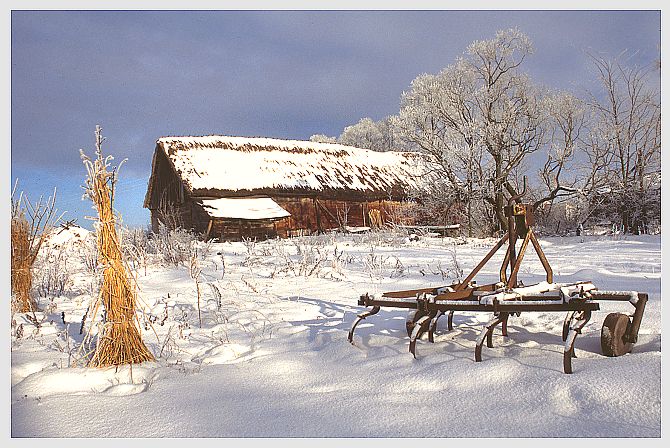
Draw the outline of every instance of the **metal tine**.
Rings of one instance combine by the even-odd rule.
[[[482,329],[476,341],[475,352],[475,362],[481,362],[482,358],[481,359],[482,346],[485,339],[487,342],[487,347],[493,348],[492,339],[492,334],[496,326],[501,323],[507,320],[508,316],[508,313],[501,313],[494,316]]]
[[[571,319],[569,327],[569,331],[565,341],[564,352],[564,371],[567,375],[573,373],[572,364],[572,357],[576,357],[574,349],[575,341],[578,334],[581,334],[581,329],[587,324],[591,317],[591,311],[584,311],[574,315]]]
[[[438,310],[438,311],[434,313],[434,317],[431,320],[428,332],[428,338],[429,342],[434,343],[434,334],[437,327],[437,322],[440,317],[444,314],[444,311],[440,310]]]
[[[380,311],[380,306],[373,306],[370,310],[359,314],[357,318],[349,332],[348,337],[349,342],[353,344],[353,334],[355,329],[360,322],[361,321],[370,316],[376,314]]]
[[[448,329],[449,331],[453,330],[453,322],[454,310],[450,310],[448,314]]]
[[[562,340],[565,342],[567,339],[570,328],[570,323],[577,311],[567,312],[563,325],[562,332]]]
[[[410,339],[409,350],[416,360],[416,340],[425,332],[428,325],[432,316],[427,315],[423,316],[417,320],[412,332]]]

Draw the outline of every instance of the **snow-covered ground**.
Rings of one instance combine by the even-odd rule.
[[[13,314],[11,342],[11,433],[18,437],[661,437],[661,236],[597,236],[540,239],[558,282],[592,280],[599,289],[645,291],[650,295],[637,343],[630,354],[612,359],[600,354],[601,323],[609,311],[633,312],[629,303],[604,303],[577,339],[573,375],[562,373],[561,313],[526,313],[510,318],[508,338],[495,331],[493,349],[484,348],[482,363],[473,362],[474,342],[483,324],[491,317],[485,313],[456,313],[452,332],[442,319],[433,345],[424,338],[417,345],[417,360],[409,352],[405,326],[406,310],[386,309],[360,323],[351,345],[346,334],[361,310],[356,301],[362,293],[449,284],[462,270],[467,274],[496,241],[423,238],[413,242],[399,235],[374,233],[279,240],[254,244],[226,243],[199,246],[198,262],[201,299],[199,320],[196,287],[188,261],[177,266],[161,265],[155,257],[133,269],[138,281],[143,338],[158,359],[155,363],[106,369],[91,369],[75,366],[88,323],[81,320],[92,301],[93,282],[84,262],[91,249],[74,237],[52,248],[50,264],[65,276],[62,295],[40,299],[39,329],[25,315]],[[543,269],[531,249],[519,274],[526,284],[543,281]],[[502,249],[477,278],[480,283],[496,280]]]

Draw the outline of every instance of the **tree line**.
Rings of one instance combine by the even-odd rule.
[[[608,223],[626,233],[646,233],[660,221],[660,92],[656,76],[660,76],[660,62],[650,67],[628,66],[623,55],[610,60],[590,53],[599,90],[576,93],[552,89],[539,85],[524,70],[524,65],[534,50],[531,40],[517,28],[497,32],[493,39],[472,42],[460,57],[436,74],[421,74],[413,80],[408,90],[401,94],[399,113],[376,121],[366,117],[344,129],[340,136],[312,135],[311,141],[335,142],[378,151],[401,150],[430,154],[439,162],[442,184],[434,186],[431,194],[413,198],[438,214],[454,216],[467,225],[468,234],[489,234],[507,228],[503,208],[508,198],[522,191],[525,175],[529,178],[529,190],[523,201],[534,204],[539,221],[548,226],[557,219],[573,229],[592,223]]]

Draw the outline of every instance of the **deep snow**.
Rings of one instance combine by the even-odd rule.
[[[199,325],[195,284],[187,266],[162,266],[155,260],[137,270],[144,340],[158,357],[158,362],[116,369],[67,368],[77,357],[82,317],[91,301],[90,279],[81,262],[80,246],[71,242],[66,248],[72,283],[61,297],[41,300],[43,322],[39,330],[23,315],[14,315],[11,342],[11,432],[13,437],[659,437],[661,433],[661,316],[660,312],[661,256],[660,236],[595,236],[540,239],[558,282],[590,280],[600,289],[645,291],[651,295],[633,353],[609,359],[600,353],[600,325],[609,311],[633,312],[628,303],[604,303],[577,339],[573,375],[562,374],[561,313],[526,313],[510,319],[508,338],[495,331],[493,349],[484,348],[482,363],[473,362],[474,343],[482,325],[491,317],[485,313],[456,313],[452,332],[446,330],[446,319],[441,320],[433,345],[424,338],[417,345],[417,360],[409,354],[404,326],[407,311],[387,308],[359,324],[352,346],[346,336],[357,313],[364,310],[355,303],[360,293],[449,284],[461,268],[467,274],[495,241],[422,238],[415,242],[389,233],[301,238],[252,244],[222,243],[199,247],[202,329]],[[543,281],[542,268],[534,254],[529,253],[519,275],[528,284]],[[480,282],[494,281],[504,248],[477,277]],[[23,335],[17,338],[17,327],[22,324]]]

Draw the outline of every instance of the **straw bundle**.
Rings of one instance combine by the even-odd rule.
[[[31,250],[30,237],[30,225],[24,214],[20,213],[12,217],[11,224],[11,289],[16,297],[16,303],[13,305],[18,312],[30,312],[36,310],[37,306],[34,300],[30,295],[30,291],[32,287],[32,280],[31,269],[34,262],[34,258]]]
[[[22,192],[17,200],[15,194],[18,183],[18,178],[11,194],[11,288],[16,301],[12,305],[13,311],[22,312],[36,312],[37,304],[30,294],[32,286],[32,270],[40,249],[48,234],[54,225],[63,215],[57,217],[55,208],[56,192],[45,201],[40,197],[36,204],[32,204]]]
[[[100,126],[96,126],[96,160],[92,161],[82,153],[82,158],[87,169],[86,193],[93,203],[98,213],[97,240],[98,258],[103,267],[103,280],[98,303],[102,303],[106,312],[106,320],[99,335],[95,352],[89,362],[89,366],[98,367],[137,363],[154,360],[154,357],[142,341],[136,322],[136,298],[125,267],[115,226],[115,217],[112,206],[116,181],[116,168],[110,173],[107,169],[111,156],[103,158],[101,146],[103,140]]]

